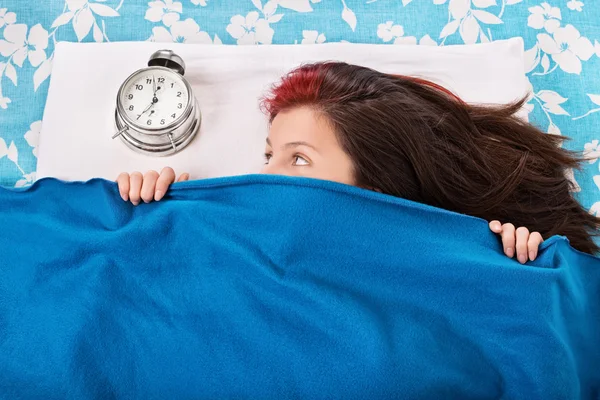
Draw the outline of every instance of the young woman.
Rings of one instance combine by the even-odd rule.
[[[599,219],[586,212],[570,193],[570,183],[565,174],[566,168],[576,168],[582,160],[574,154],[557,146],[565,137],[548,135],[515,117],[523,102],[499,107],[468,105],[445,89],[433,83],[415,78],[385,74],[364,67],[334,62],[303,65],[288,74],[263,102],[263,108],[269,114],[271,126],[266,144],[264,173],[307,177],[335,181],[482,218],[490,222],[490,229],[501,236],[506,256],[516,256],[521,263],[535,259],[542,238],[557,234],[567,236],[574,248],[593,254],[599,250],[592,237],[598,234]],[[137,204],[161,199],[176,176],[170,167],[159,173],[151,170],[143,176],[138,172],[132,174],[122,173],[117,180],[122,198]],[[182,174],[177,181],[188,180],[190,174]],[[503,225],[498,221],[512,221]]]

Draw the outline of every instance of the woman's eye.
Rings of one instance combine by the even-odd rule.
[[[266,153],[264,154],[265,164],[269,164],[270,159],[272,158],[272,154],[268,153]]]
[[[295,156],[294,160],[294,164],[293,165],[301,166],[305,165],[309,165],[309,163],[307,160],[300,156]]]

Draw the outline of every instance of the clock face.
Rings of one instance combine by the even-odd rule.
[[[174,124],[182,115],[188,106],[191,97],[182,77],[177,73],[165,69],[152,68],[142,70],[130,77],[123,87],[120,96],[120,100],[126,115],[133,123],[144,129],[156,130],[165,129]]]

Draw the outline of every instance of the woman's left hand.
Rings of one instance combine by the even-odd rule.
[[[533,261],[537,257],[539,245],[543,242],[543,238],[539,232],[534,232],[530,233],[528,229],[524,227],[515,228],[513,224],[509,223],[501,224],[500,221],[494,220],[489,223],[490,230],[495,233],[501,236],[505,254],[511,258],[515,255],[515,248],[518,261],[522,264],[526,263],[529,260]]]

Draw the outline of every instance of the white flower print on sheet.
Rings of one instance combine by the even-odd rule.
[[[4,98],[0,92],[0,108],[2,109],[6,109],[8,108],[8,104],[12,103],[11,102],[10,98],[5,97]]]
[[[32,148],[32,152],[35,157],[37,157],[37,151],[42,124],[42,121],[36,121],[30,125],[30,130],[25,133],[24,137],[27,142]]]
[[[600,95],[594,94],[587,94],[587,95],[594,104],[600,106]],[[591,110],[586,113],[585,114],[578,117],[573,118],[573,120],[578,120],[586,117],[590,115],[595,113],[600,112],[600,107]]]
[[[567,4],[567,6],[570,10],[575,11],[581,12],[583,9],[584,4],[582,1],[576,0],[570,0]]]
[[[540,5],[531,7],[528,9],[531,13],[528,19],[528,26],[535,29],[545,29],[547,32],[552,33],[560,26],[560,21],[562,18],[560,8],[551,6],[546,1]]]
[[[14,24],[16,21],[16,14],[13,12],[7,12],[7,8],[3,8],[1,9],[0,10],[0,28],[1,28],[6,25]]]
[[[100,4],[107,0],[67,0],[65,5],[68,9],[70,11],[76,12],[88,8],[98,15],[108,17],[113,16],[119,16],[117,11],[122,5],[124,0],[121,0],[120,4],[114,9],[104,4]],[[95,3],[92,1],[96,1]]]
[[[496,0],[472,0],[476,7],[483,8],[488,7],[492,5],[497,5],[497,4]],[[524,0],[500,0],[506,5],[513,5],[521,2]],[[448,0],[433,0],[433,4],[437,5],[441,5],[445,4]],[[406,4],[404,4],[404,0],[403,1],[403,6],[411,2],[412,0],[407,1]]]
[[[75,11],[79,10],[83,8],[87,2],[87,0],[66,0],[66,6],[68,7],[69,11]]]
[[[591,214],[597,217],[600,217],[600,202],[595,202],[591,207],[589,211],[590,213]],[[598,185],[599,187],[600,190],[600,185]]]
[[[284,8],[287,8],[299,12],[312,12],[314,11],[311,4],[319,3],[322,0],[277,0],[278,5]],[[341,15],[342,19],[346,22],[353,32],[355,31],[357,24],[357,17],[353,10],[349,8],[345,0],[341,0],[342,7],[343,7]],[[253,3],[260,2],[260,0],[252,0]],[[368,0],[367,3],[370,3],[377,0]],[[409,2],[412,0],[408,0]]]
[[[569,113],[560,105],[564,103],[569,100],[563,97],[555,91],[547,90],[541,90],[534,94],[536,98],[542,101],[541,106],[542,104],[543,109],[553,114],[558,115],[569,115]]]
[[[24,61],[28,58],[31,65],[35,67],[39,66],[46,58],[46,50],[48,46],[48,32],[39,24],[32,27],[28,34],[28,29],[26,24],[10,24],[4,30],[4,39],[0,39],[0,54],[6,57],[10,57],[7,66],[10,65],[11,60],[17,66],[22,67]]]
[[[491,12],[482,10],[497,5],[496,0],[449,0],[448,5],[449,22],[443,28],[439,36],[443,40],[441,44],[442,46],[447,38],[458,31],[462,39],[465,44],[472,44],[477,42],[478,40],[483,43],[493,40],[490,28],[487,28],[487,34],[480,24],[493,25],[498,25],[503,24],[502,17],[506,6],[519,3],[521,1],[502,0],[502,5],[500,12],[497,16]],[[441,5],[447,2],[443,1],[434,0],[434,4]],[[477,7],[474,10],[473,6]]]
[[[315,30],[302,30],[303,38],[300,44],[320,44],[325,42],[326,38],[324,34],[323,33],[319,34],[319,32]]]
[[[199,26],[193,19],[189,18],[184,21],[176,21],[171,25],[169,30],[162,26],[153,28],[152,31],[152,35],[149,41],[160,42],[194,43],[208,44],[212,44],[213,42],[207,32],[201,31]]]
[[[357,19],[356,15],[347,5],[345,1],[346,0],[341,0],[342,2],[343,7],[342,14],[342,19],[349,25],[353,32],[354,31],[355,31],[357,23]]]
[[[20,187],[32,184],[35,179],[35,171],[31,173],[27,174],[22,168],[19,164],[18,150],[13,140],[7,147],[5,140],[0,137],[0,159],[6,156],[9,160],[13,162],[24,178],[16,182],[15,187]]]
[[[584,146],[583,157],[591,164],[595,163],[600,157],[600,141],[598,140],[592,140],[592,142],[586,143]]]
[[[93,3],[87,0],[66,0],[65,8],[60,16],[56,18],[51,27],[55,29],[72,21],[73,28],[79,42],[84,40],[93,28],[93,35],[94,41],[99,42],[108,41],[103,20],[101,22],[103,29],[101,30],[96,20],[95,14],[102,17],[117,17],[121,15],[117,12],[123,3],[123,1],[114,9],[101,3],[106,0],[97,0],[99,3]]]
[[[318,3],[322,0],[278,0],[278,5],[284,8],[290,9],[300,13],[308,12],[312,12],[314,11],[311,4]],[[252,0],[253,3],[261,0]]]
[[[18,180],[13,187],[18,188],[28,186],[33,184],[36,179],[36,173],[34,170],[34,172],[27,174],[23,174],[23,179]]]
[[[419,41],[419,45],[432,46],[436,46],[439,44],[434,40],[427,34],[428,35],[423,36]]]
[[[557,28],[554,32],[552,37],[545,33],[537,34],[538,43],[541,50],[550,55],[560,68],[567,73],[580,74],[582,69],[581,60],[588,61],[594,54],[594,47],[589,39],[582,37],[580,33],[574,26],[569,24],[564,27]]]
[[[561,52],[568,51],[574,53],[581,63],[581,75],[569,73],[559,68],[564,63],[555,61],[550,53],[546,53],[535,38],[539,34],[547,33],[554,42],[558,42],[554,35],[556,29],[571,23],[581,34],[595,44],[595,54],[600,57],[600,37],[596,37],[589,22],[597,19],[595,3],[590,0],[532,0],[525,2],[518,0],[423,0],[419,1],[399,0],[378,0],[377,10],[366,10],[374,0],[364,0],[354,16],[347,7],[355,8],[360,1],[332,0],[320,3],[316,0],[246,0],[235,3],[236,10],[231,9],[224,22],[202,22],[202,13],[209,11],[200,9],[207,4],[217,12],[226,11],[227,3],[217,0],[161,0],[165,5],[180,2],[184,12],[179,13],[178,21],[193,17],[200,25],[198,35],[202,29],[213,36],[212,29],[223,29],[230,23],[229,17],[239,14],[245,17],[253,8],[252,4],[261,6],[255,10],[278,34],[271,39],[282,43],[308,41],[319,43],[324,35],[331,41],[330,34],[335,36],[337,41],[353,41],[352,26],[356,19],[356,31],[370,29],[374,38],[379,23],[391,20],[405,29],[403,35],[392,38],[387,43],[393,43],[397,37],[406,38],[417,37],[419,44],[437,44],[431,38],[443,45],[446,41],[446,36],[438,34],[450,23],[449,28],[456,27],[450,34],[454,42],[466,42],[463,37],[465,33],[472,41],[478,28],[480,34],[475,38],[475,42],[483,42],[487,39],[495,39],[534,34],[533,48],[528,51],[528,76],[556,74],[553,80],[534,80],[535,88],[532,92],[530,107],[535,103],[536,115],[531,117],[552,133],[559,134],[561,129],[569,136],[585,134],[578,129],[586,129],[585,135],[589,136],[588,126],[594,126],[600,117],[600,105],[592,99],[600,101],[598,87],[587,82],[595,82],[595,65],[597,60],[593,57],[586,61],[584,57],[577,57],[577,46],[562,45]],[[141,3],[142,8],[131,7],[134,2],[125,0],[56,0],[60,5],[64,5],[64,10],[56,10],[40,14],[40,18],[28,11],[35,10],[34,4],[43,3],[21,0],[0,0],[0,39],[4,40],[3,31],[8,25],[25,23],[28,27],[26,41],[33,26],[39,23],[50,32],[48,48],[44,49],[48,58],[36,68],[30,66],[29,55],[24,59],[22,69],[7,57],[0,55],[0,114],[7,106],[9,111],[4,113],[8,121],[16,117],[15,99],[8,99],[19,94],[28,95],[27,91],[35,90],[49,75],[51,68],[53,38],[64,40],[78,40],[83,33],[88,34],[82,41],[108,41],[105,30],[111,22],[115,28],[113,34],[117,40],[127,40],[132,31],[112,19],[99,17],[97,12],[117,14],[123,3],[121,14],[129,13],[128,17],[133,23],[132,28],[138,26],[151,36],[153,27],[167,28],[157,36],[170,40],[189,40],[180,34],[174,39],[170,27],[165,24],[162,17],[155,23],[149,22],[144,17],[149,8],[149,3],[160,0],[146,0]],[[406,11],[420,13],[420,7],[426,8],[425,14],[438,7],[444,7],[443,14],[429,24],[419,24],[408,30]],[[21,153],[25,152],[31,156],[32,147],[27,146],[23,134],[32,122],[40,119],[41,114],[22,124],[27,128],[22,132],[2,133],[7,145],[14,141],[13,152],[17,145]],[[478,19],[474,11],[484,11],[496,16],[506,24],[506,28],[498,24],[487,24]],[[300,23],[307,18],[317,21],[309,29],[318,31],[304,34],[305,28],[296,29],[296,34],[289,28],[292,21]],[[56,26],[49,28],[54,18],[64,21],[63,25],[71,25],[75,23],[74,15],[88,9],[77,18],[81,29],[75,30],[69,26],[55,30]],[[27,161],[23,156],[20,161],[25,172],[14,177],[20,180],[35,169],[35,165],[29,165],[32,156]],[[6,82],[15,81],[18,73],[19,81],[30,78],[34,74],[34,86],[20,84],[17,88]],[[597,188],[592,179],[597,173],[582,175],[591,185],[581,187],[588,197],[588,189]],[[573,79],[578,83],[580,78],[587,91],[577,85],[567,86],[558,82]],[[450,11],[459,10],[461,5],[467,14],[457,22],[454,17],[460,15]],[[289,18],[289,23],[277,29],[273,24],[283,18]],[[592,201],[586,201],[587,206],[596,203],[596,212],[600,213],[600,201],[595,197]],[[584,118],[583,125],[571,126],[570,120]],[[379,21],[370,19],[370,11],[382,16]],[[556,92],[560,97],[548,97],[547,89]],[[22,4],[28,8],[26,14],[18,14]],[[583,150],[585,142],[579,142],[574,150]],[[600,162],[593,165],[586,164],[587,169],[597,169]],[[544,118],[542,112],[553,119],[537,120],[538,116]],[[91,20],[93,29],[85,31],[85,27]],[[347,8],[345,13],[347,20],[338,17]],[[102,9],[102,6],[112,7],[113,11]],[[375,36],[375,42],[384,40]],[[15,181],[5,180],[11,186]],[[588,137],[586,142],[591,142],[593,137]],[[11,162],[5,156],[3,162]],[[236,43],[237,39],[231,38],[231,42]],[[484,19],[489,16],[478,14]],[[220,42],[216,36],[213,42]],[[165,10],[164,14],[175,11]],[[572,117],[562,113],[567,111]],[[97,20],[97,28],[93,20]],[[569,147],[573,149],[573,141]],[[34,45],[30,50],[36,50]]]
[[[417,38],[413,36],[404,36],[404,28],[400,25],[394,25],[392,20],[378,25],[377,32],[377,36],[385,42],[389,42],[393,39],[395,44],[417,44]]]
[[[548,127],[546,132],[550,134],[560,135],[562,134],[559,127],[554,122],[550,114],[561,115],[570,115],[561,105],[569,100],[554,91],[548,90],[541,90],[536,93],[528,78],[528,94],[527,102],[524,106],[525,112],[530,113],[533,111],[535,102],[538,104],[548,120]]]
[[[1,83],[3,75],[4,75],[7,68],[11,68],[13,70],[9,73],[14,73],[14,77],[10,79],[13,80],[13,84],[16,84],[16,71],[12,65],[2,62],[0,62],[0,109],[7,109],[9,104],[11,103],[11,99],[3,96]]]
[[[245,18],[241,15],[235,15],[230,20],[230,24],[226,26],[226,31],[236,40],[238,45],[271,44],[273,39],[274,31],[270,26],[267,20],[259,17],[259,13],[255,11],[250,11]]]
[[[276,14],[277,8],[279,4],[277,0],[271,0],[262,5],[261,0],[252,0],[252,2],[258,10],[263,13],[263,18],[270,23],[275,23],[280,21],[284,14]]]
[[[164,0],[162,1],[152,1],[148,3],[149,7],[145,14],[145,19],[154,23],[162,21],[165,26],[170,27],[174,22],[178,21],[183,10],[182,3],[171,0]]]
[[[392,20],[385,23],[378,24],[377,36],[387,43],[394,39],[394,44],[409,44],[413,45],[417,44],[417,37],[411,36],[404,36],[404,28],[400,25],[394,25]],[[424,35],[418,42],[418,44],[422,45],[431,46],[435,46],[439,45],[428,35]]]
[[[5,141],[1,136],[0,138],[0,160],[8,154],[8,148]]]
[[[595,139],[590,142],[585,144],[584,147],[583,156],[588,160],[589,164],[594,164],[599,160],[600,156],[600,145],[599,140]],[[600,202],[596,202],[590,209],[590,213],[600,217]],[[592,179],[600,191],[600,175],[595,175]],[[599,164],[600,168],[600,162]]]

